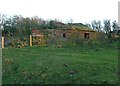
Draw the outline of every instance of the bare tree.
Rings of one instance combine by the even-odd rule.
[[[110,20],[104,20],[104,30],[108,35],[111,31],[111,25]]]
[[[113,32],[116,34],[118,34],[119,28],[120,28],[117,22],[115,21],[113,21],[112,24]]]
[[[91,23],[91,25],[94,31],[95,30],[99,32],[101,32],[102,27],[101,22],[100,20],[96,21],[97,20],[93,20]]]
[[[91,24],[91,25],[93,29],[94,31],[96,27],[96,26],[94,22],[96,21],[92,21]]]
[[[5,21],[6,17],[6,15],[4,14],[0,14],[0,28],[3,29],[3,25]]]
[[[4,35],[3,30],[4,32],[4,25],[6,17],[6,15],[4,14],[0,14],[0,32],[3,32],[1,33],[0,34]]]
[[[91,25],[88,23],[84,24],[89,28],[91,28]]]
[[[101,32],[102,27],[101,22],[99,19],[97,23],[98,23],[98,32]]]

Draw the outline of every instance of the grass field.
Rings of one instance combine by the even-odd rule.
[[[81,47],[83,46],[65,46],[61,48],[60,48],[56,46],[36,46],[17,49],[13,48],[8,48],[3,49],[2,56],[3,54],[3,84],[15,84],[13,83],[20,84],[116,84],[118,79],[117,80],[118,68],[118,48],[117,43],[109,43],[111,44],[98,45]]]

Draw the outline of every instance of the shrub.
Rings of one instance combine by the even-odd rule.
[[[13,39],[11,43],[11,46],[17,48],[27,47],[29,45],[27,43],[27,39],[25,37],[24,40],[16,39],[18,40]]]

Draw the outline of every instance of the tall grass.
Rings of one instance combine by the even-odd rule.
[[[3,54],[2,52],[3,58],[3,84],[51,84],[116,84],[118,79],[118,52],[117,43],[115,42],[113,43],[107,43],[102,45],[98,44],[89,44],[84,46],[78,45],[69,46],[63,45],[65,46],[59,47],[54,45],[44,46],[37,46],[22,48],[13,48],[3,49]]]

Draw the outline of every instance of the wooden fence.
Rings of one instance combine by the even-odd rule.
[[[4,37],[2,35],[2,48],[4,48]]]

